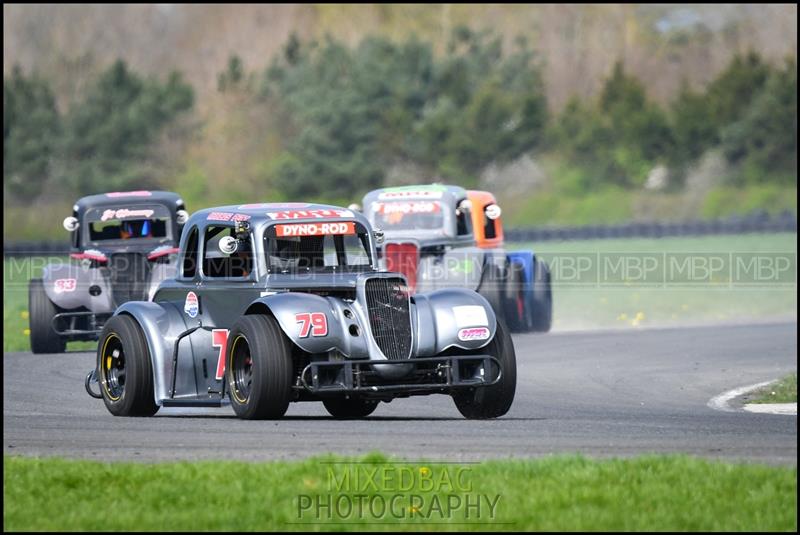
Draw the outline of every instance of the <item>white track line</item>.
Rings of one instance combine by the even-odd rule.
[[[756,413],[781,414],[782,415],[797,415],[797,403],[782,403],[780,404],[748,404],[743,407],[745,411]]]
[[[707,405],[713,409],[728,412],[738,412],[741,410],[731,407],[728,402],[750,391],[767,386],[777,381],[778,379],[747,386],[736,388],[723,393],[710,399]]]

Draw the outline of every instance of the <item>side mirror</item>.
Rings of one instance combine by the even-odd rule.
[[[185,224],[188,220],[190,214],[185,210],[178,210],[176,213],[177,218],[177,222],[180,226],[181,225]]]
[[[362,211],[362,207],[357,203],[350,203],[352,204],[348,205],[348,210],[354,211],[356,212],[360,212]]]
[[[75,231],[79,227],[79,223],[78,219],[73,216],[69,216],[63,220],[63,226],[66,230],[70,232]]]
[[[497,204],[490,204],[485,207],[485,214],[487,218],[491,220],[495,220],[499,218],[502,212],[500,208]]]
[[[385,237],[384,231],[380,229],[373,229],[373,234],[376,244],[380,245],[383,244]]]
[[[232,254],[237,251],[238,245],[238,240],[235,238],[230,236],[226,236],[219,239],[218,246],[220,251],[225,254]]]

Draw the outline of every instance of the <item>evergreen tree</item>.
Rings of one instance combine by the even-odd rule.
[[[34,75],[27,77],[23,74],[19,66],[14,66],[10,77],[4,80],[4,183],[9,193],[22,200],[30,200],[38,196],[52,172],[52,162],[59,138],[60,120],[57,112],[53,95],[47,82]]]

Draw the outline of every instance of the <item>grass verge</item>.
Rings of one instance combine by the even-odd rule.
[[[67,257],[32,257],[30,258],[4,258],[4,267],[3,301],[4,305],[3,342],[4,352],[30,350],[29,333],[28,284],[31,278],[40,277],[43,269],[49,262],[67,262]],[[70,342],[66,345],[68,350],[94,350],[97,344],[93,342]]]
[[[632,459],[590,460],[576,455],[535,460],[501,460],[470,464],[391,461],[377,453],[358,459],[323,457],[294,462],[213,462],[146,464],[4,457],[4,530],[107,530],[178,531],[369,530],[624,530],[715,530],[796,530],[797,468],[716,462],[683,456],[646,456]]]
[[[797,300],[796,267],[797,235],[793,233],[708,236],[685,238],[597,240],[512,244],[512,249],[531,249],[550,264],[553,289],[553,329],[630,328],[744,321],[785,320],[796,319]],[[746,271],[747,266],[754,266],[757,261],[764,268],[763,272]],[[780,265],[786,268],[781,273],[765,268]]]
[[[752,393],[747,400],[748,403],[764,404],[773,403],[797,403],[797,374],[793,373],[783,378],[776,383]]]

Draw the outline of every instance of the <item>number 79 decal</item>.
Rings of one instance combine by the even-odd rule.
[[[300,324],[300,328],[299,337],[304,338],[310,335],[316,337],[326,336],[328,333],[327,319],[325,313],[298,313],[296,316],[296,322]]]

